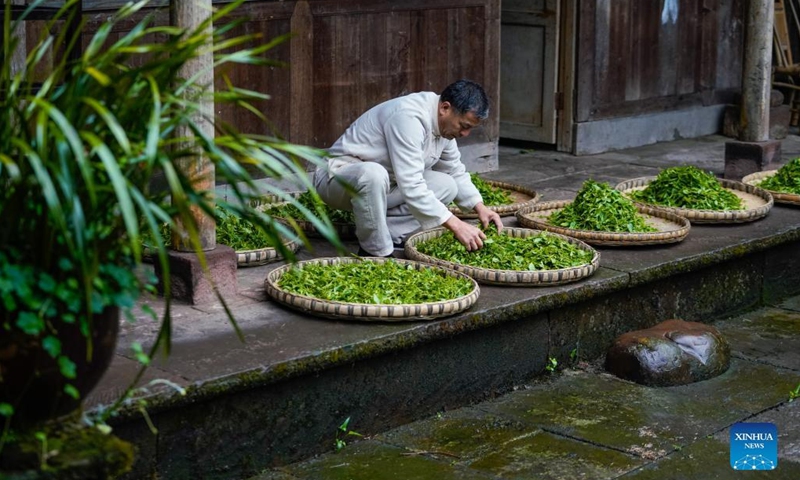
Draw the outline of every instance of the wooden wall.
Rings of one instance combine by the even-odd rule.
[[[665,0],[579,0],[576,102],[575,121],[579,122],[660,112],[694,106],[730,103],[737,97],[741,86],[744,0],[678,0],[678,21],[662,23],[662,10]]]
[[[235,14],[248,19],[234,33],[262,33],[266,39],[292,32],[292,39],[272,51],[271,57],[287,63],[286,68],[238,66],[225,72],[237,86],[270,94],[272,99],[256,104],[270,119],[276,132],[293,142],[326,148],[331,145],[353,120],[371,106],[402,94],[424,90],[440,92],[447,84],[460,78],[469,78],[482,84],[494,102],[499,98],[499,0],[318,0],[296,1],[254,0],[242,5]],[[495,153],[499,129],[499,118],[496,107],[485,124],[466,140],[465,144],[488,144]],[[85,41],[115,4],[114,0],[84,1],[84,11],[89,21],[85,34]],[[273,133],[253,116],[219,109],[223,119],[248,132]],[[157,14],[157,23],[166,24],[169,18],[166,11]]]

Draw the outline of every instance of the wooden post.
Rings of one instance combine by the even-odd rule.
[[[171,294],[175,298],[186,300],[194,304],[206,304],[215,301],[218,295],[225,297],[237,294],[237,258],[233,248],[216,244],[216,221],[197,207],[192,213],[198,227],[200,244],[204,252],[205,263],[201,264],[199,256],[194,254],[187,236],[180,236],[173,231],[172,243],[174,251],[169,254]],[[181,73],[182,79],[196,76],[198,85],[206,87],[206,94],[200,103],[200,108],[196,115],[195,122],[204,134],[210,137],[214,137],[213,68],[213,53],[206,53],[186,64]],[[170,24],[192,31],[212,14],[212,0],[170,0]],[[215,186],[215,165],[200,152],[195,151],[195,155],[179,162],[176,166],[188,176],[197,190],[213,193]],[[195,133],[185,127],[175,133],[178,137],[188,138]],[[156,275],[161,275],[160,262],[155,262]],[[209,34],[212,27],[209,23],[208,29]]]
[[[197,85],[207,85],[208,95],[204,96],[200,103],[201,107],[195,120],[203,132],[210,137],[214,137],[214,125],[213,121],[214,107],[212,95],[214,90],[213,55],[210,51],[186,63],[181,73],[181,78],[189,78],[198,74]],[[170,4],[170,23],[175,26],[189,30],[194,30],[207,18],[212,14],[212,0],[172,0]],[[215,167],[205,156],[199,155],[182,160],[178,167],[191,178],[196,189],[213,192],[215,185]],[[198,226],[201,246],[204,251],[213,250],[216,246],[216,227],[214,219],[205,214],[202,210],[197,209],[192,213]],[[187,236],[179,236],[177,232],[173,232],[172,244],[174,249],[180,251],[193,251]],[[175,133],[179,137],[187,137],[194,134],[189,128],[182,128]],[[212,27],[209,22],[207,32],[211,32]]]
[[[740,140],[747,142],[763,142],[769,140],[769,116],[771,83],[772,44],[774,17],[774,0],[750,0],[746,16],[746,34],[745,38],[742,91],[741,126]]]

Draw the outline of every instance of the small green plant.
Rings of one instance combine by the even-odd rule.
[[[577,348],[573,348],[575,349],[571,350],[569,355],[572,362],[574,362],[577,360],[578,356],[578,352]]]
[[[681,166],[664,169],[644,190],[630,192],[629,196],[635,200],[651,204],[673,207],[722,211],[727,210],[743,210],[742,200],[731,192],[724,189],[715,176],[694,166]]]
[[[787,193],[800,194],[800,158],[795,158],[778,170],[775,175],[762,181],[758,186],[772,191]]]
[[[547,372],[553,373],[557,370],[558,362],[556,358],[554,357],[549,357],[545,368]]]
[[[349,431],[349,427],[350,417],[347,417],[343,422],[337,429],[334,441],[334,447],[337,452],[344,448],[347,444],[344,438],[350,436],[363,437],[360,433],[350,430]]]
[[[800,384],[799,384],[792,390],[790,390],[789,395],[789,402],[791,402],[798,398],[800,398]]]

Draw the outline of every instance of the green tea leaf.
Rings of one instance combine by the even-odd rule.
[[[325,265],[311,263],[293,267],[286,272],[278,282],[279,287],[291,293],[327,300],[351,303],[378,304],[413,304],[443,301],[464,296],[472,290],[472,283],[467,279],[448,276],[441,269],[427,268],[418,269],[390,260],[382,263],[366,260],[359,262]]]
[[[611,232],[652,232],[657,230],[646,224],[644,218],[638,212],[632,201],[624,197],[621,192],[613,189],[606,183],[599,183],[592,180],[586,180],[574,201],[562,209],[550,215],[549,224],[572,229]]]
[[[800,158],[795,158],[778,170],[775,175],[764,180],[758,184],[759,187],[773,191],[785,193],[800,194]]]
[[[665,169],[643,190],[630,192],[629,196],[635,200],[650,204],[692,209],[713,210],[721,211],[726,210],[742,210],[743,206],[740,198],[731,192],[723,188],[719,181],[711,173],[705,172],[694,166],[680,166]]]
[[[416,244],[417,250],[424,254],[443,260],[469,266],[492,269],[523,271],[551,270],[571,267],[590,263],[594,252],[584,250],[573,244],[556,236],[544,232],[526,237],[513,237],[503,232],[499,234],[491,223],[489,228],[484,230],[490,243],[484,242],[483,248],[470,252],[448,231],[441,236]]]

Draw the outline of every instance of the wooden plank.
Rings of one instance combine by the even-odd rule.
[[[563,102],[562,107],[558,112],[556,133],[557,137],[557,151],[572,152],[574,148],[574,122],[575,92],[575,70],[577,31],[577,18],[576,12],[577,0],[564,0],[561,12],[561,32],[559,36],[559,77],[557,90],[560,94]]]
[[[575,120],[579,122],[588,121],[591,117],[591,113],[594,101],[594,86],[595,52],[594,46],[596,4],[594,0],[579,0],[578,49],[577,77],[576,108]]]
[[[677,45],[678,56],[675,60],[676,68],[676,82],[674,94],[680,95],[694,92],[698,90],[698,73],[696,69],[696,57],[699,51],[701,43],[699,13],[701,6],[701,2],[694,0],[680,0]]]
[[[314,55],[313,46],[314,36],[312,16],[308,1],[298,1],[295,6],[290,25],[293,36],[290,41],[291,80],[290,85],[290,122],[289,137],[293,142],[307,144],[312,141],[311,128],[309,128],[313,123],[313,105]]]
[[[629,48],[630,36],[630,0],[615,0],[609,3],[609,13],[607,49],[607,71],[604,77],[604,84],[598,92],[604,102],[614,103],[624,101],[626,96],[626,79],[630,61],[630,52]]]

